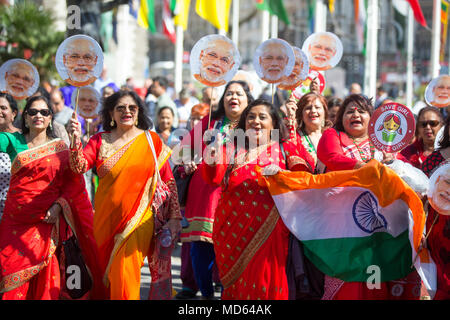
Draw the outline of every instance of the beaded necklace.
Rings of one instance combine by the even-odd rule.
[[[309,153],[313,153],[316,154],[317,152],[314,146],[306,133],[302,130],[301,131],[308,145],[304,145]]]
[[[364,153],[356,142],[354,138],[351,138],[359,153],[361,157],[361,160],[366,163],[372,159],[374,158],[375,151],[375,147],[369,142],[370,150],[370,154],[371,154],[370,158],[367,158]]]

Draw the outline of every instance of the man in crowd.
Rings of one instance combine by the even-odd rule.
[[[66,125],[72,116],[73,110],[65,105],[62,92],[59,88],[54,88],[50,93],[50,99],[53,106],[54,114],[54,120],[64,126]]]
[[[151,92],[157,99],[154,112],[151,116],[154,124],[158,123],[157,122],[157,117],[159,110],[163,107],[169,107],[173,110],[174,116],[173,127],[178,129],[178,113],[176,105],[174,101],[170,97],[167,93],[168,81],[165,77],[159,76],[153,79],[153,82],[150,88]]]

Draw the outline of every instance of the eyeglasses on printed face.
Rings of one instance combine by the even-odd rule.
[[[136,113],[138,109],[138,106],[136,105],[119,105],[115,107],[115,110],[121,113],[122,113],[126,112],[127,108],[131,113]]]
[[[50,115],[51,113],[49,109],[44,109],[40,110],[34,109],[28,109],[26,112],[27,114],[31,116],[36,116],[39,112],[42,116],[46,117]]]
[[[419,124],[422,128],[426,128],[429,125],[433,128],[437,127],[440,123],[438,120],[432,120],[428,121],[420,121]]]
[[[81,60],[85,62],[85,63],[92,64],[94,61],[95,60],[95,56],[88,54],[86,54],[82,56],[78,54],[71,54],[66,56],[69,62],[73,63],[77,62]]]

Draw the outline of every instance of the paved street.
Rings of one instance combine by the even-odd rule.
[[[182,287],[180,276],[181,264],[180,253],[181,255],[181,243],[177,243],[173,252],[172,259],[172,269],[173,287],[178,293]],[[141,300],[146,300],[148,297],[149,288],[151,279],[150,273],[146,259],[144,267],[141,270]],[[214,297],[219,298],[220,294],[216,292]],[[196,299],[199,299],[202,294],[198,293]]]

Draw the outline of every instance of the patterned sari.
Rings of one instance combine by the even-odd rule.
[[[100,270],[97,264],[98,253],[93,234],[93,210],[86,192],[83,176],[72,173],[69,167],[69,151],[62,139],[55,139],[41,146],[20,152],[13,160],[11,168],[11,180],[3,217],[0,226],[0,290],[3,299],[60,299],[63,277],[60,276],[60,268],[57,254],[59,250],[59,245],[65,238],[66,220],[77,236],[86,263],[94,280],[94,287],[90,298],[98,298],[101,285]],[[56,202],[62,206],[64,218],[60,217],[59,222],[55,224],[49,224],[43,221],[47,211]]]
[[[312,171],[313,161],[304,149],[297,149],[291,144],[284,144],[288,164],[285,161],[280,147],[277,142],[267,145],[258,147],[255,154],[251,155],[246,159],[246,152],[239,152],[236,158],[236,164],[230,174],[228,187],[224,190],[216,210],[213,233],[214,247],[221,281],[224,288],[222,299],[226,300],[247,299],[253,300],[288,299],[288,285],[286,271],[286,264],[288,253],[289,232],[281,219],[270,194],[266,186],[259,186],[258,179],[257,167],[264,167],[270,164],[276,164],[283,169],[288,167],[292,170],[305,170]],[[224,164],[219,164],[214,167],[205,165],[203,171],[204,178],[210,183],[219,184],[223,179],[228,166]]]
[[[171,263],[170,258],[172,247],[163,250],[156,242],[154,211],[152,207],[152,203],[157,184],[155,165],[149,144],[144,132],[117,150],[108,141],[110,133],[100,133],[93,136],[83,152],[80,147],[72,153],[71,166],[73,170],[80,173],[86,171],[95,164],[99,178],[99,184],[95,197],[94,234],[99,250],[99,259],[103,272],[103,281],[109,289],[109,298],[115,300],[132,299],[137,301],[140,297],[140,271],[147,255],[152,277],[152,286],[150,292],[150,299],[170,299],[172,294],[171,287]],[[168,184],[172,195],[169,216],[180,218],[176,188],[168,161],[171,150],[161,142],[157,134],[151,133],[158,160],[158,165],[163,181]],[[165,217],[166,222],[169,217]]]

